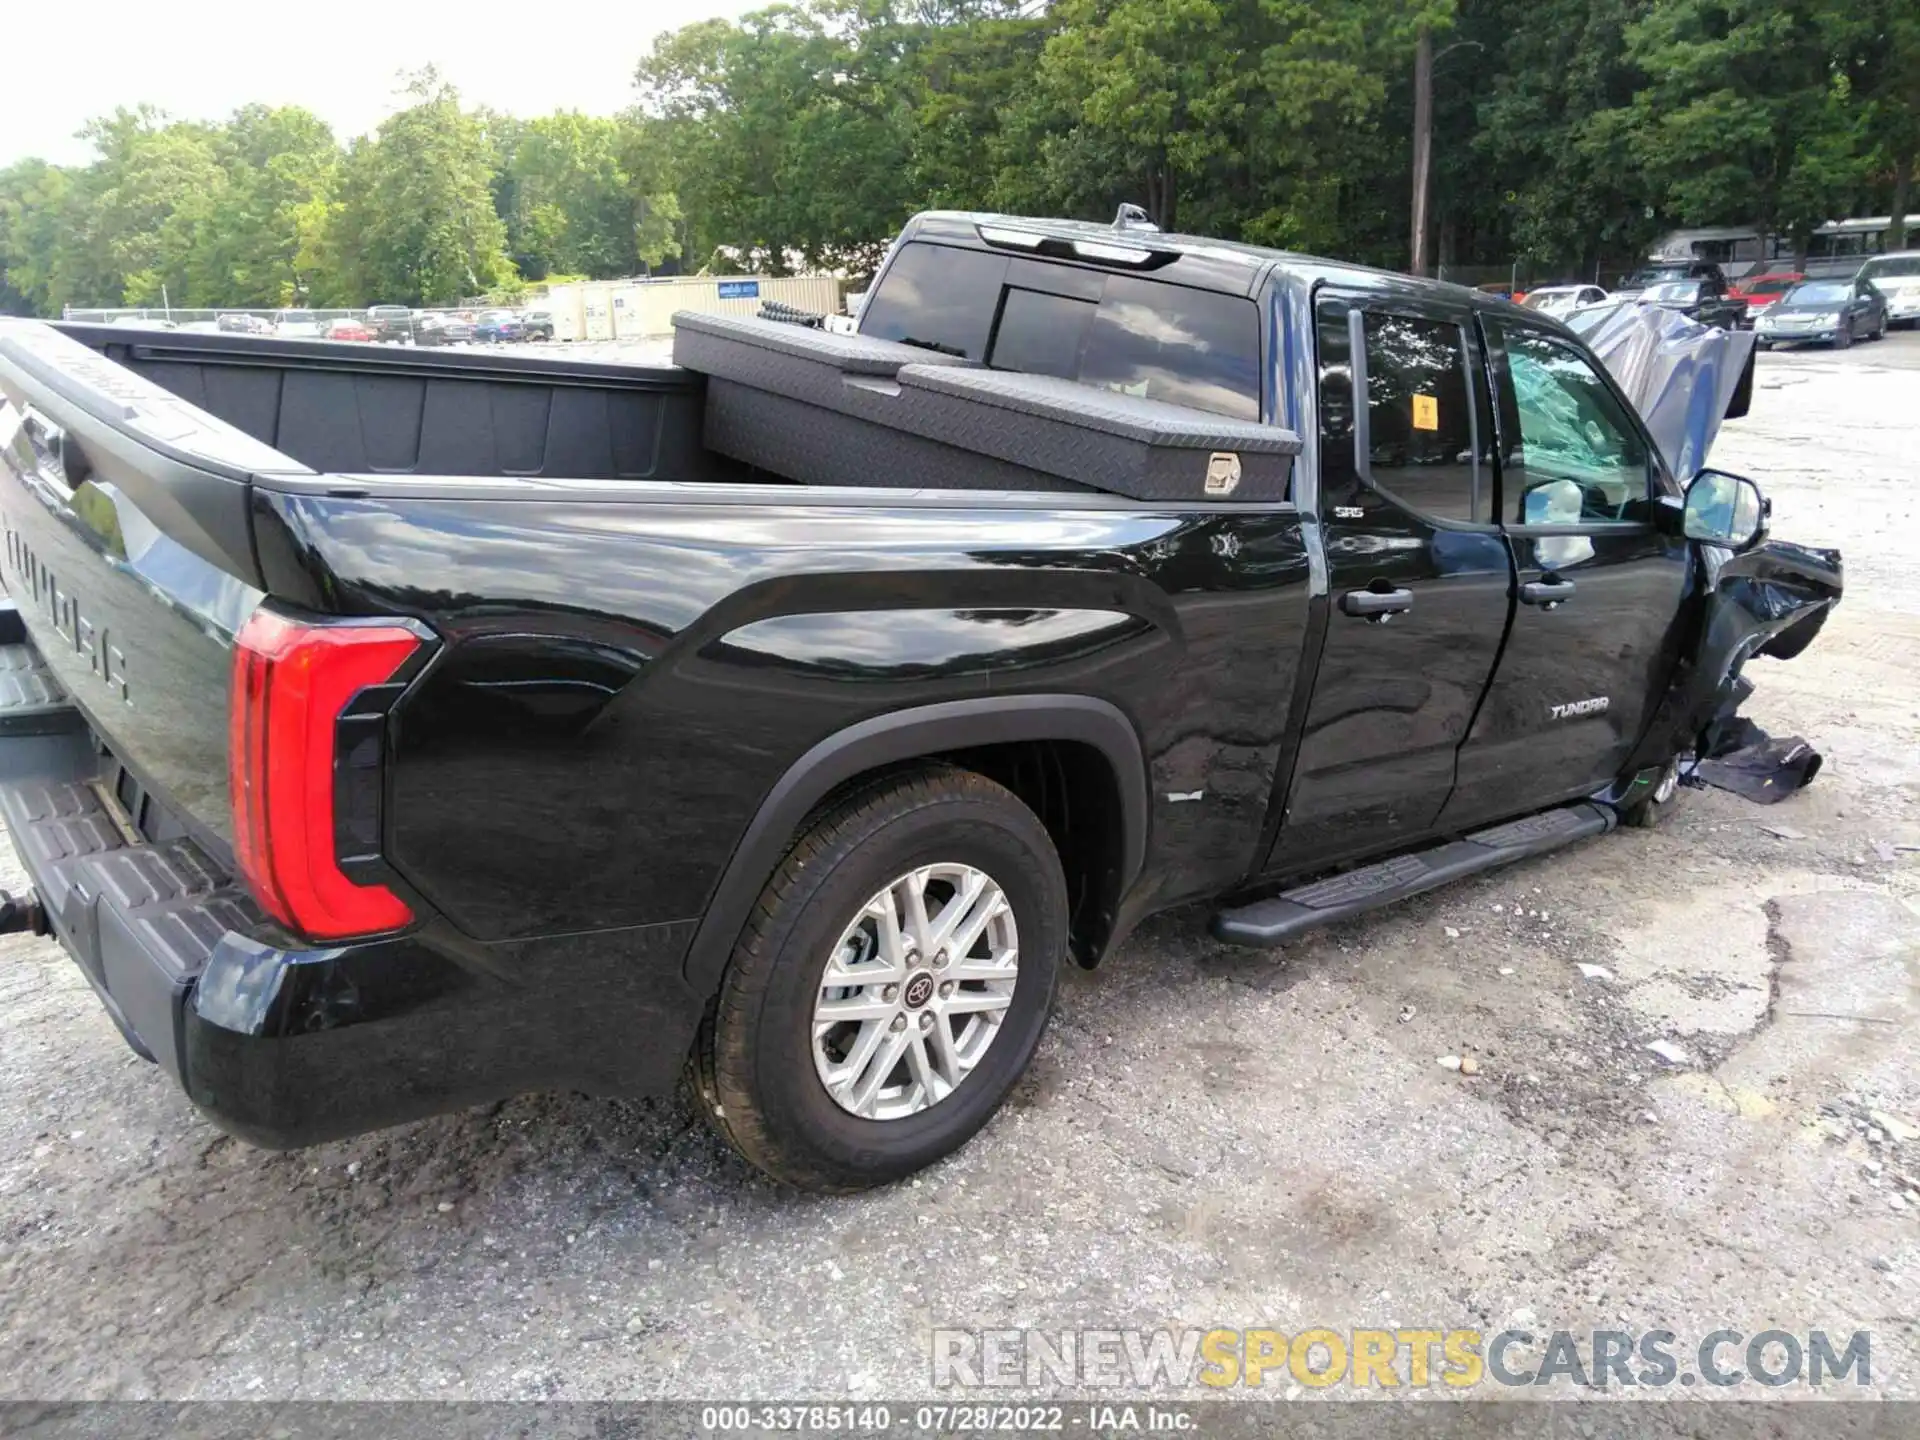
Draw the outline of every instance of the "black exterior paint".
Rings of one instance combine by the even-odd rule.
[[[1398,277],[1211,244],[1182,255],[1163,276],[1257,299],[1262,317],[1262,417],[1302,435],[1291,505],[1158,505],[1095,495],[922,491],[907,473],[855,490],[811,490],[720,462],[698,447],[699,384],[674,371],[626,370],[646,404],[626,406],[619,369],[459,356],[368,357],[368,349],[209,337],[145,346],[120,335],[83,337],[265,443],[290,445],[290,393],[351,393],[385,467],[321,475],[308,456],[222,480],[246,514],[252,546],[240,561],[174,542],[137,475],[60,494],[17,446],[0,472],[9,583],[31,611],[29,629],[87,718],[217,863],[228,864],[224,742],[230,635],[261,596],[318,616],[406,616],[432,631],[439,649],[387,712],[379,862],[421,917],[407,935],[323,950],[260,926],[217,945],[180,1020],[186,1089],[221,1122],[262,1143],[296,1143],[545,1085],[634,1094],[670,1084],[747,911],[796,825],[836,785],[888,763],[1035,741],[1080,748],[1113,785],[1093,930],[1075,941],[1088,964],[1154,909],[1235,892],[1602,788],[1641,760],[1677,707],[1655,708],[1703,622],[1686,547],[1652,525],[1606,538],[1577,577],[1581,604],[1542,613],[1518,605],[1516,586],[1540,575],[1542,538],[1498,524],[1497,383],[1475,316],[1506,302]],[[1363,474],[1336,312],[1342,306],[1442,316],[1469,336],[1476,446],[1491,511],[1467,524],[1424,518]],[[55,618],[70,611],[125,642],[134,703],[123,707]],[[545,458],[589,412],[604,417],[603,470],[570,478]],[[1549,729],[1543,707],[1600,687],[1615,697],[1603,726]],[[1411,591],[1411,609],[1383,625],[1341,611],[1341,595],[1383,586]],[[932,216],[907,229],[978,247],[968,222]],[[81,405],[65,415],[87,454],[112,448]],[[49,398],[0,359],[8,395]],[[493,428],[484,447],[448,417],[484,415]],[[275,406],[247,373],[254,364],[278,375]]]
[[[756,810],[790,767],[823,739],[881,714],[950,700],[1035,694],[1077,694],[1108,703],[1135,727],[1153,795],[1142,880],[1164,904],[1213,892],[1247,873],[1260,834],[1305,620],[1308,571],[1298,522],[1286,513],[1185,515],[1135,506],[825,504],[761,495],[753,505],[680,496],[575,504],[385,498],[373,481],[365,497],[258,492],[262,526],[281,533],[262,553],[295,557],[303,573],[271,588],[328,593],[342,613],[415,616],[441,635],[447,655],[395,709],[388,858],[460,930],[485,941],[698,918]],[[1189,825],[1163,796],[1200,790],[1215,800]]]

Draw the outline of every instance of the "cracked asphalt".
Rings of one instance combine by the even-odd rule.
[[[1686,1343],[1714,1330],[1872,1331],[1872,1395],[1920,1397],[1920,1128],[1920,854],[1920,586],[1911,549],[1920,534],[1920,333],[1846,351],[1762,356],[1754,416],[1727,427],[1714,459],[1762,482],[1783,536],[1845,549],[1849,594],[1816,644],[1793,663],[1757,662],[1750,714],[1775,734],[1803,734],[1828,757],[1811,789],[1771,809],[1698,791],[1656,832],[1619,832],[1322,933],[1275,956],[1214,945],[1195,910],[1160,917],[1095,973],[1068,975],[1056,1021],[1015,1101],[968,1150],[910,1183],[852,1199],[803,1198],[755,1177],[708,1136],[686,1104],[539,1095],[291,1155],[263,1154],[221,1136],[121,1042],[77,972],[50,941],[8,937],[0,956],[0,1398],[901,1398],[931,1395],[935,1328],[1472,1327],[1671,1329]],[[23,882],[9,853],[0,885]]]

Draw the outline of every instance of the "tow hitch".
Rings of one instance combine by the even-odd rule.
[[[0,934],[28,932],[38,936],[45,936],[51,933],[46,913],[36,894],[30,892],[26,898],[17,898],[0,891]]]

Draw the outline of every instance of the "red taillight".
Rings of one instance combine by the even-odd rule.
[[[236,636],[230,707],[229,764],[235,852],[241,874],[260,903],[274,918],[309,937],[331,939],[394,930],[413,920],[409,906],[386,886],[357,883],[340,870],[335,843],[335,743],[338,718],[359,690],[387,681],[423,643],[411,630],[393,625],[309,625],[257,608]]]

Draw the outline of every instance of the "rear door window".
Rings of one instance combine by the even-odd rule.
[[[1258,311],[1250,299],[1123,276],[1109,276],[1084,341],[1078,376],[1083,383],[1248,420],[1259,419]]]
[[[1052,375],[1113,391],[1252,420],[1260,419],[1259,310],[1249,298],[1072,266],[1054,266],[1023,257],[1011,284],[1008,257],[917,242],[901,248],[863,312],[860,333],[938,350],[1016,372]]]
[[[1466,523],[1488,519],[1479,492],[1474,415],[1464,334],[1460,323],[1426,317],[1369,311],[1364,314],[1367,439],[1369,477],[1376,486],[1424,517]]]
[[[1008,287],[994,340],[993,361],[995,368],[1080,380],[1083,348],[1097,309],[1093,302],[1072,297]]]
[[[1009,261],[1008,257],[953,247],[916,243],[902,247],[885,273],[883,282],[862,309],[860,333],[978,361],[984,360]]]

